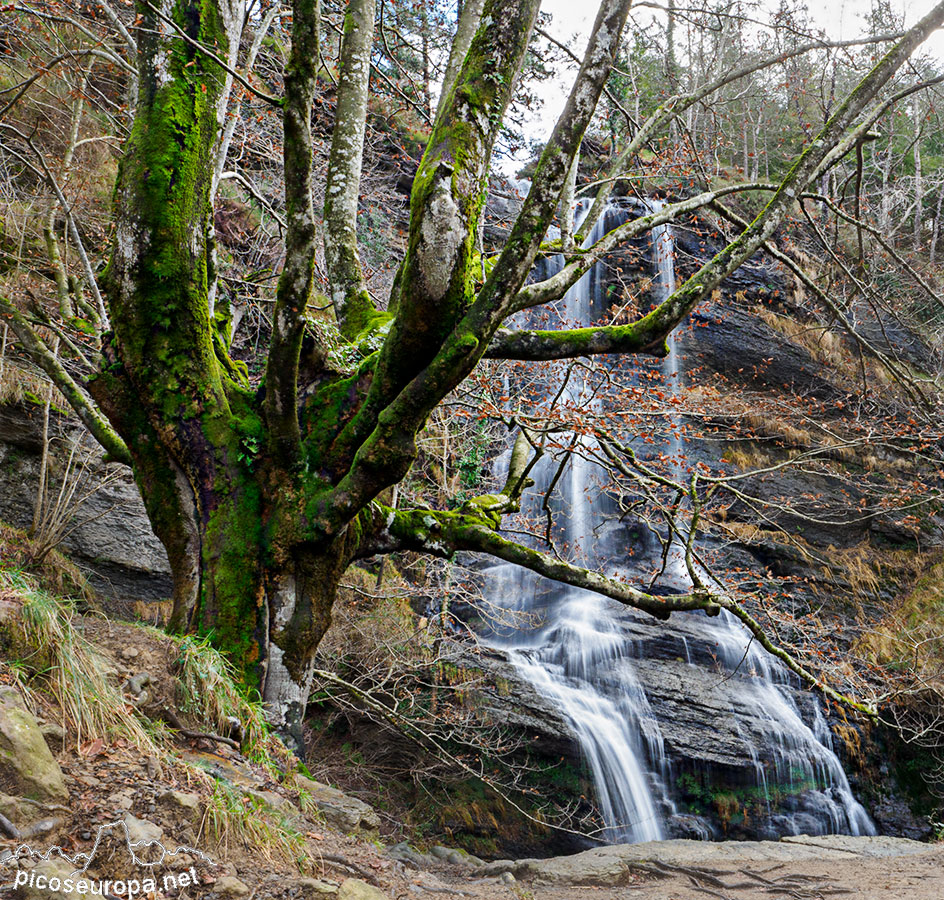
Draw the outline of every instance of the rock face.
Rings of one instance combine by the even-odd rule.
[[[39,725],[34,716],[26,708],[18,692],[13,687],[1,686],[0,691],[0,789],[7,793],[39,801],[65,801],[69,795],[60,769],[46,743]]]
[[[163,547],[151,529],[138,490],[128,469],[115,465],[105,466],[99,454],[91,459],[92,479],[100,481],[107,472],[114,475],[106,485],[91,495],[76,512],[77,527],[65,537],[60,548],[87,570],[92,585],[104,596],[120,599],[126,606],[136,600],[150,601],[168,598],[172,590],[169,564]],[[42,445],[41,411],[38,407],[4,406],[0,408],[0,520],[16,527],[25,528],[31,524],[35,490],[38,483]],[[66,420],[59,424],[53,423],[54,481],[61,477],[73,435]]]
[[[612,886],[625,883],[633,864],[654,862],[665,865],[702,867],[717,863],[745,863],[751,861],[778,863],[793,861],[833,859],[837,860],[868,859],[915,856],[928,853],[929,845],[898,838],[825,835],[816,837],[794,836],[778,841],[750,841],[707,844],[698,841],[676,840],[600,847],[571,856],[513,861],[507,860],[493,862],[479,870],[478,875],[491,876],[509,872],[520,878],[528,878],[539,884]]]

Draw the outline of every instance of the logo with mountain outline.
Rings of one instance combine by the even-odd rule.
[[[172,863],[176,857],[183,855],[197,858],[211,865],[217,864],[199,849],[184,845],[169,850],[159,839],[147,838],[133,840],[125,818],[111,822],[99,825],[93,845],[89,850],[71,854],[56,844],[44,852],[24,843],[12,851],[8,850],[0,854],[0,867],[9,868],[22,859],[41,861],[60,859],[75,867],[69,876],[64,878],[21,868],[17,870],[14,880],[0,885],[0,891],[23,886],[55,893],[132,898],[157,891],[156,867]],[[111,833],[121,833],[131,861],[146,871],[139,879],[104,879],[84,877],[105,838]],[[186,887],[202,883],[192,864],[186,869],[165,874],[160,880],[160,886],[165,894]]]

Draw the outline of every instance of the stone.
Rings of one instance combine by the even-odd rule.
[[[121,650],[121,655],[123,659],[130,660],[136,658],[139,654],[139,650],[134,647],[128,647]]]
[[[337,895],[338,900],[389,900],[388,895],[378,888],[364,881],[357,879],[348,879],[340,884]]]
[[[380,826],[380,821],[375,811],[367,804],[336,789],[301,775],[296,775],[296,787],[309,795],[313,804],[325,817],[328,823],[346,832],[352,832],[357,830],[376,831]]]
[[[4,793],[0,793],[0,813],[21,829],[29,822],[41,816],[42,812],[38,806],[21,798],[12,796]]]
[[[417,851],[409,845],[405,840],[389,847],[386,851],[387,855],[398,861],[412,866],[415,868],[423,868],[427,866],[433,865],[437,862],[437,858],[431,854],[424,854]]]
[[[239,898],[247,896],[251,893],[250,888],[242,881],[234,876],[228,875],[224,875],[218,879],[213,886],[214,892],[224,897],[235,898]]]
[[[264,804],[290,818],[296,818],[301,816],[301,812],[296,805],[283,796],[273,791],[265,790],[261,791],[251,790],[247,790],[246,793]]]
[[[110,807],[116,810],[122,809],[129,810],[134,806],[134,796],[131,789],[126,789],[110,796],[107,801]]]
[[[298,878],[291,882],[290,887],[296,888],[300,897],[318,897],[329,895],[337,894],[339,890],[339,885],[335,883],[322,879],[310,878]]]
[[[32,870],[34,881],[32,888],[28,883],[15,888],[12,895],[20,900],[52,900],[52,898],[62,898],[62,900],[73,900],[74,894],[51,890],[47,887],[36,887],[36,880],[44,877],[46,886],[53,879],[58,879],[60,886],[65,879],[72,877],[77,867],[59,856],[50,856],[50,859],[40,859]],[[19,870],[26,872],[26,868]]]
[[[513,873],[509,871],[501,873],[499,880],[503,883],[508,884],[514,883],[516,879]]]
[[[127,829],[129,840],[134,844],[141,842],[161,841],[164,833],[162,828],[158,825],[146,820],[137,818],[130,813],[126,813],[123,818]]]
[[[35,717],[27,709],[18,691],[10,686],[1,686],[0,691],[0,789],[35,800],[65,801],[69,795],[62,773],[47,744]]]
[[[51,751],[58,751],[63,748],[66,738],[66,734],[65,730],[60,724],[48,722],[41,724],[40,729],[42,734]]]
[[[200,807],[201,803],[199,795],[171,789],[160,795],[161,800],[188,813],[196,812]]]

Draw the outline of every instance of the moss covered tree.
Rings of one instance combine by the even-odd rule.
[[[311,121],[319,57],[319,0],[293,0],[291,46],[280,104],[284,124],[285,250],[262,389],[252,389],[245,368],[230,357],[230,312],[216,282],[211,220],[215,174],[245,11],[241,0],[164,0],[140,3],[133,38],[138,50],[137,104],[115,191],[117,226],[110,261],[100,281],[104,301],[102,363],[84,386],[75,381],[10,303],[3,303],[15,331],[110,453],[131,464],[155,531],[168,551],[174,582],[173,628],[206,633],[259,685],[280,730],[297,740],[308,692],[313,654],[327,628],[340,577],[356,559],[407,549],[449,557],[458,550],[486,553],[664,617],[674,610],[729,608],[775,650],[737,603],[700,585],[687,595],[659,597],[522,545],[502,534],[502,515],[515,510],[527,482],[528,443],[519,438],[504,491],[467,501],[458,511],[394,508],[389,495],[417,457],[417,439],[433,410],[486,358],[548,360],[612,353],[664,354],[664,338],[692,308],[770,239],[793,199],[860,140],[874,118],[873,100],[926,36],[944,20],[941,3],[889,50],[802,153],[757,218],[656,310],[629,324],[553,331],[511,331],[502,326],[514,312],[554,301],[616,243],[720,198],[709,191],[622,226],[588,250],[575,252],[562,271],[544,283],[526,284],[619,48],[630,0],[603,0],[568,101],[538,163],[530,191],[496,262],[482,281],[476,241],[494,145],[522,68],[539,6],[538,0],[488,0],[464,3],[432,132],[412,187],[408,240],[387,310],[378,310],[367,289],[358,254],[356,223],[375,13],[374,0],[350,0],[344,24],[336,111],[327,173],[313,171]],[[330,286],[328,298],[315,293],[316,223],[311,184],[325,177],[324,248]],[[614,163],[624,167],[640,147],[695,97],[668,99]],[[310,325],[314,309],[332,308],[341,350]],[[577,239],[584,240],[607,195],[604,189]]]

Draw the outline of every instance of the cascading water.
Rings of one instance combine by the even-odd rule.
[[[652,626],[650,620],[596,594],[556,584],[515,566],[503,563],[487,570],[486,591],[491,604],[502,612],[503,626],[493,626],[485,641],[506,651],[521,676],[560,708],[578,738],[595,784],[606,840],[617,842],[657,840],[667,836],[667,822],[679,820],[672,800],[673,774],[660,725],[638,672],[647,665],[645,628],[660,628],[659,640],[675,642],[682,671],[693,668],[691,646],[704,645],[722,671],[718,678],[735,685],[739,703],[765,725],[764,751],[754,732],[733,723],[753,761],[755,789],[767,798],[768,822],[756,831],[770,835],[794,833],[875,833],[870,820],[851,792],[818,705],[812,703],[805,722],[796,703],[790,673],[755,646],[749,634],[728,613],[713,619],[700,613],[676,614],[669,623]],[[560,461],[546,455],[531,473],[536,485],[524,498],[523,514],[542,519],[541,500],[554,485],[551,510],[558,525],[556,537],[572,559],[627,576],[625,536],[612,500],[595,483],[590,440],[582,437],[572,448],[563,478],[558,471]],[[602,299],[604,278],[595,268],[568,292],[555,311],[563,324],[587,325]],[[652,233],[657,303],[675,290],[674,243],[671,226],[661,226]],[[662,579],[665,590],[685,590],[692,585],[684,561],[684,534],[671,539]],[[593,405],[590,388],[573,370],[564,379],[547,383],[547,392],[565,406]],[[663,450],[681,476],[684,451],[680,418],[667,422],[669,436]],[[677,390],[682,368],[674,334],[661,372],[670,390]],[[772,785],[797,797],[790,810],[773,809],[769,798]],[[620,211],[614,210],[597,222],[587,244],[597,241]],[[701,822],[687,834],[713,835]],[[557,260],[541,276],[547,276],[563,263]],[[507,455],[498,463],[507,467]]]

